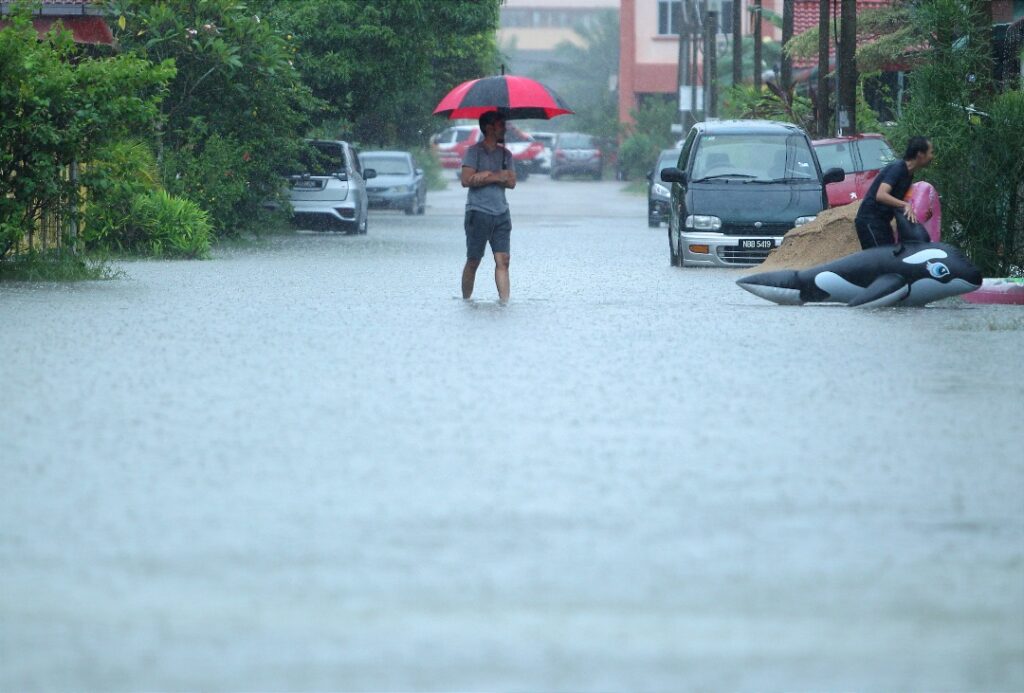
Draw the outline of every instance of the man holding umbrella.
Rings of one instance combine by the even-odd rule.
[[[479,116],[479,125],[484,139],[468,148],[462,162],[461,183],[468,190],[464,224],[467,248],[467,259],[462,274],[462,295],[465,300],[471,299],[477,270],[484,254],[485,247],[489,242],[495,262],[495,279],[500,303],[507,303],[510,295],[509,271],[511,222],[509,208],[504,191],[516,187],[515,165],[511,154],[503,145],[506,128],[506,116],[497,110],[490,110]]]

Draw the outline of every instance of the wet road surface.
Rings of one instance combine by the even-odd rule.
[[[375,212],[367,237],[298,234],[220,250],[211,262],[123,262],[126,279],[76,285],[0,285],[0,378],[5,400],[0,439],[0,689],[238,689],[779,690],[1021,690],[1024,686],[1024,461],[1021,451],[1024,311],[951,300],[923,309],[855,310],[837,306],[779,307],[738,289],[733,270],[669,268],[665,229],[647,229],[643,197],[622,193],[622,184],[532,178],[513,191],[512,302],[497,305],[490,258],[481,266],[474,302],[459,298],[464,190],[430,193],[425,217]]]

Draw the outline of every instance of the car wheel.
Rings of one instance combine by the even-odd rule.
[[[412,215],[416,213],[417,209],[417,199],[414,197],[410,199],[410,200],[407,206],[403,210],[406,215]]]
[[[551,173],[550,174],[550,178],[553,180],[557,180],[560,178],[561,174],[556,170],[552,169]]]
[[[676,267],[680,266],[681,259],[677,252],[677,247],[673,241],[671,227],[671,222],[669,222],[668,239],[670,251],[670,262],[671,266]]]
[[[426,196],[424,195],[417,208],[416,213],[418,215],[422,215],[425,213],[426,205]]]
[[[593,174],[593,179],[597,181],[603,180],[602,179],[602,172],[599,170]]]
[[[656,228],[660,226],[660,220],[649,216],[648,219],[648,224],[650,228]]]
[[[529,170],[525,165],[517,164],[516,165],[515,171],[517,180],[526,181],[529,177]]]
[[[358,228],[357,233],[360,235],[366,235],[368,232],[368,213],[366,213],[361,224]]]

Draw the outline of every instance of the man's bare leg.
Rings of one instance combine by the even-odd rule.
[[[495,280],[500,302],[507,303],[510,295],[510,280],[509,275],[510,253],[494,253],[495,267]]]
[[[480,259],[476,259],[468,258],[464,267],[462,275],[462,292],[463,298],[467,300],[471,298],[474,286],[476,272],[480,264]]]

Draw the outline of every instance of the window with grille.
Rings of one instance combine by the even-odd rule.
[[[681,26],[682,0],[658,0],[658,35],[674,35],[678,34]]]

